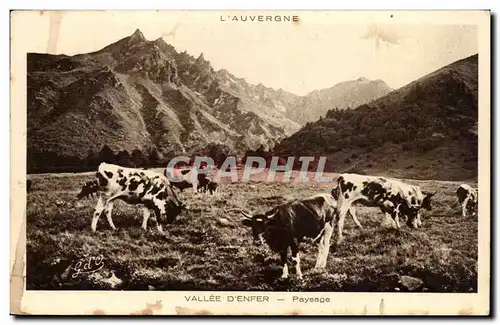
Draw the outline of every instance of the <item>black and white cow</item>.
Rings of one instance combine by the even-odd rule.
[[[113,201],[118,199],[130,204],[136,205],[139,204],[143,205],[143,218],[142,229],[147,230],[147,222],[153,210],[152,219],[155,223],[159,232],[163,232],[160,222],[162,217],[166,217],[167,223],[172,223],[179,214],[187,207],[181,202],[170,188],[168,179],[160,173],[149,170],[134,169],[106,163],[101,163],[96,174],[98,185],[99,198],[93,216],[91,227],[93,231],[96,231],[97,223],[99,218],[104,211],[106,211],[108,223],[114,231],[116,228],[111,217],[113,206]]]
[[[337,244],[341,243],[343,239],[342,231],[346,214],[350,212],[356,222],[356,220],[353,203],[358,202],[368,206],[380,208],[385,215],[391,217],[394,221],[397,228],[401,228],[399,218],[401,217],[407,221],[407,225],[412,228],[417,228],[422,225],[420,213],[421,207],[431,211],[431,198],[436,193],[428,194],[424,194],[418,186],[407,184],[398,180],[375,176],[370,176],[354,174],[341,174],[337,179],[337,186],[332,190],[332,194],[337,200],[337,211],[338,215],[337,224]]]
[[[469,185],[465,184],[461,184],[458,188],[456,192],[457,197],[458,201],[462,208],[462,216],[466,218],[467,214],[472,216],[476,216],[478,207],[478,195],[476,190]]]
[[[320,239],[316,264],[316,268],[325,268],[330,246],[330,241],[333,231],[332,225],[335,213],[336,203],[333,199],[330,194],[320,194],[308,198],[287,203],[278,206],[262,214],[253,215],[240,211],[245,217],[242,221],[244,225],[252,228],[253,240],[254,244],[260,245],[265,241],[273,251],[280,253],[281,261],[283,265],[283,269],[282,278],[288,278],[289,274],[288,267],[288,249],[291,249],[292,257],[292,261],[295,266],[296,274],[298,278],[302,278],[302,273],[300,267],[299,245],[304,238],[314,238],[313,242]]]

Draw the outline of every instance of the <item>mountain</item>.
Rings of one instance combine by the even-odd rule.
[[[328,110],[336,108],[342,109],[353,108],[369,102],[385,95],[393,90],[382,80],[376,80],[372,81],[362,77],[355,80],[342,82],[332,87],[311,92],[295,101],[287,113],[287,117],[297,122],[302,125],[308,122],[315,121],[326,114]]]
[[[339,83],[332,87],[311,92],[304,96],[299,96],[281,89],[276,90],[265,86],[261,84],[255,85],[247,83],[244,79],[236,77],[227,71],[223,69],[216,72],[221,86],[225,91],[243,99],[243,102],[254,107],[262,105],[262,110],[266,111],[270,109],[274,112],[281,112],[281,115],[276,114],[276,117],[281,120],[285,117],[295,122],[292,126],[294,131],[298,130],[297,125],[303,125],[308,122],[314,121],[325,115],[328,110],[334,108],[344,109],[353,108],[366,103],[383,96],[393,90],[383,81],[379,80],[372,81],[362,77],[358,79]]]
[[[477,177],[478,141],[477,137],[478,107],[478,54],[448,65],[378,99],[351,110],[334,109],[327,112],[325,117],[315,122],[306,124],[302,129],[280,142],[275,148],[275,153],[282,155],[294,155],[327,156],[327,169],[334,171],[354,171],[420,179],[463,180]]]
[[[106,145],[114,152],[139,150],[145,153],[156,151],[163,157],[184,153],[190,154],[201,150],[210,144],[219,143],[235,151],[242,151],[262,145],[269,148],[281,139],[299,129],[299,125],[285,116],[283,108],[266,97],[259,98],[241,91],[234,91],[225,81],[223,71],[216,72],[202,54],[196,58],[184,52],[178,53],[175,48],[161,39],[149,42],[138,29],[133,34],[95,52],[71,56],[27,53],[27,115],[28,159],[30,167],[57,164],[75,165],[84,158],[94,155]],[[243,79],[241,86],[246,87]]]
[[[246,82],[245,79],[236,77],[223,68],[217,72],[217,76],[221,88],[225,91],[237,97],[242,99],[242,103],[243,107],[252,107],[261,114],[266,114],[273,119],[273,123],[280,125],[288,131],[293,133],[299,129],[300,125],[289,118],[288,113],[290,109],[301,97],[281,89],[277,90],[265,86],[260,83],[257,86]]]

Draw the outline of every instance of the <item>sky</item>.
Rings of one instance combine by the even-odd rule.
[[[161,37],[179,52],[184,50],[196,57],[202,52],[215,70],[223,69],[253,84],[261,83],[266,86],[302,95],[314,90],[330,87],[340,82],[364,77],[372,80],[381,79],[393,88],[398,88],[443,66],[478,52],[478,27],[464,19],[456,19],[451,23],[421,22],[413,16],[402,17],[398,12],[390,17],[366,14],[362,16],[316,15],[309,16],[303,12],[294,13],[300,17],[300,24],[280,22],[221,22],[221,12],[194,13],[190,12],[97,12],[35,13],[29,20],[36,28],[39,37],[32,39],[30,45],[34,52],[44,52],[70,55],[92,52],[133,33],[138,28],[149,41]],[[257,14],[238,12],[237,16]],[[230,14],[223,12],[223,18],[227,20]],[[289,15],[286,11],[280,15]]]

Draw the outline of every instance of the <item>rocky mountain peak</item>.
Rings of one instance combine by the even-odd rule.
[[[146,41],[146,39],[143,34],[139,29],[135,29],[137,30],[130,36],[130,42],[135,43],[141,43]]]

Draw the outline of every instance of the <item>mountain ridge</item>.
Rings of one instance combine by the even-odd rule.
[[[226,92],[222,89],[209,62],[204,59],[202,53],[197,59],[184,52],[179,53],[162,39],[147,41],[137,29],[133,34],[108,45],[97,51],[70,56],[35,53],[27,53],[28,85],[28,149],[30,164],[41,166],[63,160],[60,164],[73,164],[75,160],[84,158],[92,152],[98,152],[105,144],[114,151],[139,149],[144,151],[157,150],[161,156],[196,152],[211,143],[220,143],[228,146],[233,150],[243,150],[274,142],[297,129],[297,125],[280,115],[281,123],[267,116],[266,112],[242,103],[241,99]]]
[[[202,53],[196,58],[185,51],[179,52],[161,38],[149,42],[138,28],[133,34],[118,40],[96,51],[74,55],[33,53],[27,53],[28,141],[29,166],[41,168],[50,164],[75,165],[77,161],[96,154],[105,146],[116,152],[140,150],[146,153],[157,150],[160,157],[165,158],[180,154],[190,154],[201,151],[209,145],[219,144],[234,152],[241,152],[259,147],[269,149],[282,139],[298,130],[303,121],[291,118],[297,96],[281,89],[275,90],[262,84],[252,85],[223,69],[215,71]]]

